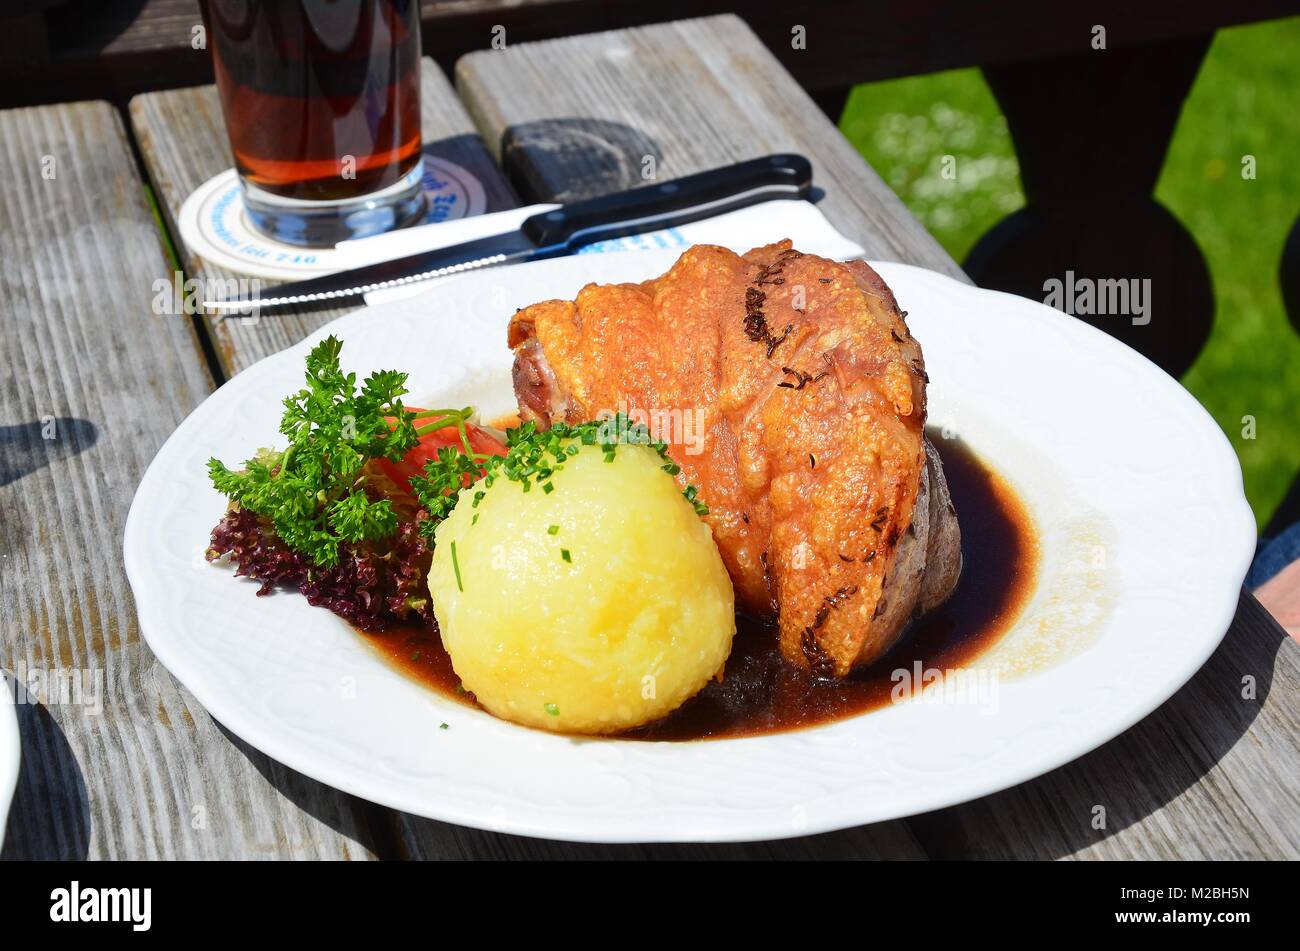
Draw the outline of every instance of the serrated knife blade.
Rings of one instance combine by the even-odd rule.
[[[203,301],[203,308],[220,312],[258,310],[341,300],[381,290],[483,268],[537,259],[545,255],[520,232],[516,231],[479,239],[450,247],[424,252],[272,288],[268,296],[225,300],[217,298]]]

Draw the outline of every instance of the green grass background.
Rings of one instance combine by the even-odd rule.
[[[1155,195],[1190,229],[1208,262],[1216,294],[1215,326],[1207,346],[1182,382],[1214,417],[1239,453],[1248,497],[1260,526],[1264,527],[1300,469],[1300,340],[1285,316],[1278,283],[1279,260],[1287,234],[1300,213],[1300,17],[1219,31],[1185,104]],[[996,103],[978,71],[970,69],[863,85],[853,89],[839,125],[843,132],[959,263],[983,233],[1023,203],[1014,149]],[[958,180],[942,179],[939,162],[945,153],[957,156]],[[1241,169],[1245,154],[1256,158],[1256,179],[1243,179]],[[1255,418],[1255,439],[1243,437],[1244,416]]]

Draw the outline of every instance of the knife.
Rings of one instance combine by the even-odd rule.
[[[384,289],[478,269],[566,255],[595,242],[678,226],[773,199],[807,199],[811,191],[812,171],[809,161],[799,154],[776,154],[656,184],[566,204],[526,219],[518,230],[275,287],[271,297],[204,300],[205,309],[261,312],[265,308],[341,300]]]

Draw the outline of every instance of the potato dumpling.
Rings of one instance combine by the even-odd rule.
[[[429,586],[444,645],[463,684],[487,710],[503,719],[558,732],[596,734],[622,731],[660,718],[686,701],[723,669],[735,631],[733,588],[710,532],[651,447],[634,444],[618,445],[610,462],[599,446],[574,443],[579,449],[550,478],[551,492],[498,475],[490,488],[483,481],[461,493],[453,512],[437,529]]]

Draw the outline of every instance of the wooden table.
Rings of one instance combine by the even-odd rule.
[[[69,703],[20,704],[23,766],[5,846],[5,858],[770,857],[1300,857],[1300,724],[1291,698],[1300,682],[1300,650],[1247,593],[1221,648],[1189,684],[1147,719],[1090,755],[1018,788],[938,813],[802,839],[728,846],[588,846],[504,836],[394,813],[315,782],[271,760],[224,731],[157,662],[141,640],[120,554],[123,521],[141,473],[171,429],[220,381],[337,315],[318,312],[245,324],[153,315],[154,281],[181,268],[187,277],[222,275],[179,245],[174,216],[191,189],[231,164],[213,89],[150,93],[132,101],[129,130],[108,104],[80,103],[0,112],[0,154],[14,175],[0,195],[0,397],[0,667],[104,677],[102,712]],[[636,183],[643,155],[654,154],[662,176],[674,176],[773,151],[800,151],[813,158],[826,216],[874,258],[902,260],[965,277],[739,19],[722,16],[473,53],[458,62],[455,91],[432,63],[425,64],[424,132],[432,148],[474,169],[497,205],[583,195]],[[1255,678],[1256,698],[1243,700],[1243,677]],[[1092,826],[1097,805],[1106,809],[1106,829]]]

